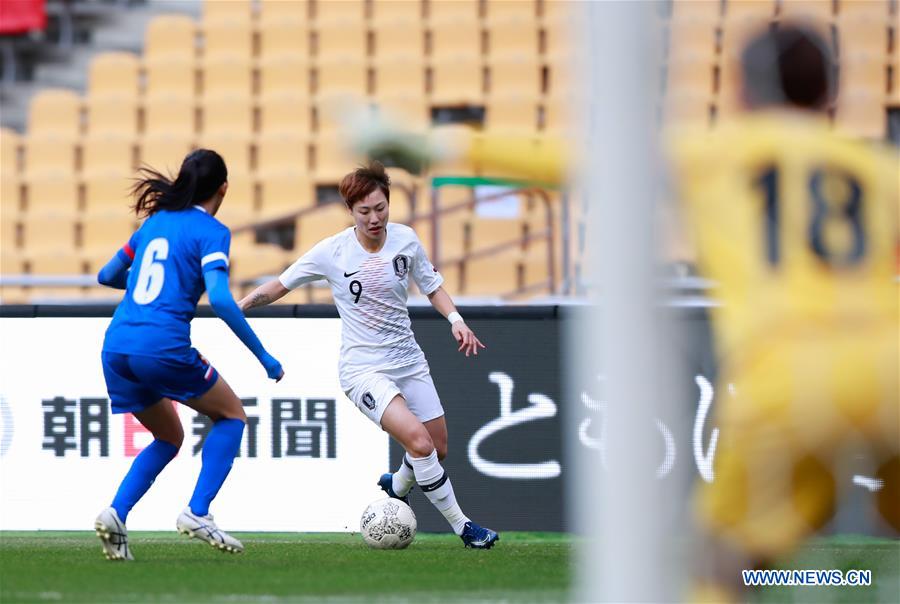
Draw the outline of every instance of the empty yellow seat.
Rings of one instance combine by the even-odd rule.
[[[248,134],[239,132],[231,133],[211,133],[202,135],[198,141],[198,147],[214,150],[222,156],[229,170],[229,174],[243,174],[251,171],[252,147],[251,139]]]
[[[3,175],[0,179],[0,214],[6,214],[11,218],[17,218],[22,210],[22,183],[19,179],[17,174],[8,173]]]
[[[679,94],[688,91],[708,95],[713,92],[714,65],[710,62],[710,55],[699,54],[681,54],[671,58],[666,67],[666,93]]]
[[[479,21],[473,18],[464,18],[457,17],[430,21],[429,25],[430,53],[432,57],[439,57],[461,53],[479,55],[483,53],[482,31]]]
[[[250,20],[253,16],[253,0],[205,0],[203,3],[203,20],[206,22],[222,20]]]
[[[885,19],[889,18],[889,14],[891,3],[889,0],[837,0],[837,9],[839,18],[850,16],[862,15],[870,17]],[[895,8],[897,3],[894,3]]]
[[[235,55],[249,59],[254,56],[253,30],[251,20],[230,19],[228,20],[219,20],[203,23],[202,28],[203,42],[202,53],[205,58],[210,58],[218,55],[231,56]]]
[[[295,56],[283,56],[272,58],[268,58],[261,61],[259,66],[260,82],[260,95],[287,94],[298,96],[307,96],[311,95],[310,72],[310,65],[305,57]]]
[[[779,6],[778,13],[780,18],[804,18],[828,21],[833,17],[833,0],[782,0]]]
[[[842,59],[844,55],[856,52],[867,52],[873,54],[878,54],[883,57],[888,52],[889,38],[889,30],[887,21],[883,18],[871,17],[863,14],[859,15],[853,14],[839,20],[837,24],[838,48],[838,56]],[[894,44],[898,43],[895,39]]]
[[[369,47],[367,26],[363,21],[353,22],[346,22],[342,20],[329,20],[325,21],[317,21],[312,30],[312,43],[313,55],[320,58],[339,57],[349,57],[361,60],[368,56]]]
[[[50,172],[73,173],[76,167],[76,138],[69,136],[30,134],[25,140],[23,155],[26,175],[30,176]]]
[[[430,65],[431,81],[430,97],[434,104],[450,104],[481,103],[484,95],[484,76],[482,63],[479,55],[465,54],[458,55],[446,55],[434,58]]]
[[[128,213],[135,201],[132,194],[132,189],[134,182],[131,175],[118,174],[110,172],[92,175],[84,181],[84,210],[86,215],[109,213]],[[166,175],[166,171],[163,166],[159,166],[163,174]]]
[[[186,131],[185,133],[149,134],[139,141],[139,163],[148,165],[165,174],[170,172],[176,175],[184,158],[192,149],[194,144],[194,137],[192,133]]]
[[[226,156],[226,163],[229,167],[228,188],[225,198],[216,215],[217,219],[230,228],[239,227],[254,221],[257,211],[257,184],[249,173],[232,168]]]
[[[261,206],[260,215],[261,219],[266,220],[282,216],[315,206],[315,190],[305,170],[292,170],[278,173],[267,174],[261,181]]]
[[[64,215],[54,211],[46,213],[28,213],[23,215],[22,234],[23,249],[28,250],[29,254],[45,253],[72,254],[75,248],[76,225],[72,215]]]
[[[366,17],[366,0],[342,0],[337,2],[319,0],[314,3],[315,21],[341,21],[351,24],[363,21]]]
[[[148,96],[144,102],[144,131],[149,136],[157,136],[166,135],[179,136],[190,135],[197,130],[197,108],[195,102],[195,97],[191,95],[173,93]]]
[[[127,52],[107,52],[99,54],[92,59],[89,70],[88,79],[88,92],[92,96],[110,95],[120,97],[131,97],[136,96],[140,93],[139,72],[140,64],[137,56]]]
[[[209,58],[205,58],[201,65],[201,77],[203,96],[222,94],[251,95],[254,91],[253,82],[254,67],[252,60],[248,57],[236,54],[230,55],[220,54]]]
[[[487,21],[488,44],[487,51],[491,56],[518,55],[536,56],[540,51],[538,22],[534,17],[518,16],[510,17],[493,18]]]
[[[488,99],[485,123],[486,129],[493,130],[516,131],[530,133],[537,130],[538,120],[538,103],[535,95],[514,94],[510,95],[491,95]]]
[[[136,96],[125,97],[105,96],[98,96],[90,95],[86,101],[87,115],[86,130],[90,135],[105,134],[136,134],[138,130],[138,100]]]
[[[463,273],[463,293],[468,296],[497,297],[509,296],[517,291],[520,286],[519,274],[520,254],[519,250],[508,250],[486,256],[477,257],[466,260]]]
[[[145,86],[145,95],[150,96],[162,94],[171,94],[194,95],[198,87],[198,74],[195,60],[191,57],[171,56],[149,57],[144,60]]]
[[[770,19],[774,18],[777,5],[775,0],[727,0],[724,5],[724,14],[726,19],[742,18],[747,17],[766,19]]]
[[[425,52],[425,44],[426,36],[423,22],[418,19],[395,18],[382,20],[375,23],[372,28],[373,46],[373,51],[378,63],[386,59],[401,56],[412,58],[421,58]]]
[[[346,205],[341,202],[335,202],[322,206],[318,206],[315,210],[300,217],[297,222],[297,242],[294,249],[307,250],[323,239],[339,232],[352,224],[352,218]]]
[[[464,18],[472,20],[476,20],[480,18],[480,11],[479,0],[430,0],[427,2],[428,20],[436,20],[448,18]]]
[[[487,15],[488,19],[513,17],[511,18],[530,18],[534,19],[537,15],[538,2],[534,0],[502,0],[498,1],[490,1],[486,3]]]
[[[134,214],[124,210],[86,215],[81,224],[81,256],[98,254],[105,250],[112,254],[126,243],[136,229]]]
[[[422,20],[424,13],[424,3],[420,0],[372,0],[372,21],[379,22],[383,20],[398,19]]]
[[[144,57],[148,60],[166,57],[188,58],[195,56],[197,45],[197,26],[195,21],[187,15],[161,15],[153,18],[148,25],[145,34]]]
[[[276,57],[294,56],[304,58],[308,56],[310,51],[309,33],[306,21],[298,18],[280,18],[276,19],[266,19],[260,23],[260,53],[262,59],[270,59]]]
[[[31,274],[40,275],[73,276],[84,274],[85,269],[85,263],[79,256],[72,254],[59,254],[42,252],[28,256],[28,263]]]
[[[27,213],[41,215],[54,213],[71,218],[75,216],[79,208],[79,187],[74,175],[70,173],[58,173],[31,178],[26,181],[25,197]]]
[[[402,95],[417,95],[424,98],[426,90],[425,71],[425,65],[421,56],[412,55],[408,56],[393,56],[388,59],[379,58],[374,64],[374,93],[375,97]]]
[[[251,97],[238,94],[224,94],[220,95],[213,95],[203,98],[201,103],[202,117],[201,129],[204,136],[213,135],[227,135],[249,137],[254,131],[254,107]]]
[[[883,104],[883,95],[877,95],[864,90],[854,90],[844,94],[838,99],[835,120],[836,127],[854,136],[883,140],[886,130],[886,114]]]
[[[722,5],[721,0],[675,0],[672,4],[672,19],[690,18],[715,19],[720,18]]]
[[[311,131],[311,111],[308,98],[288,93],[286,94],[273,94],[260,97],[259,102],[260,126],[260,133],[264,135],[277,134],[283,134],[297,136],[308,136]]]
[[[686,55],[694,56],[702,54],[712,61],[717,49],[717,35],[718,21],[713,19],[694,17],[686,17],[678,19],[673,18],[670,25],[669,44],[667,55],[670,61],[676,58]]]
[[[308,169],[308,138],[301,135],[269,134],[260,137],[257,141],[258,169],[261,173],[272,172],[296,171],[298,173],[306,173]]]
[[[128,136],[110,134],[108,135],[89,135],[82,140],[82,172],[87,175],[96,172],[106,172],[129,173],[134,169],[136,162],[136,153],[135,138]]]
[[[307,20],[309,17],[309,2],[306,0],[258,0],[259,12],[259,19],[262,21],[272,21],[284,19],[294,19]]]
[[[384,113],[390,120],[403,123],[405,128],[418,131],[424,131],[430,124],[430,114],[429,107],[426,97],[420,94],[407,93],[378,95],[377,100],[377,107],[379,111]]]
[[[82,102],[80,97],[75,93],[69,90],[57,89],[44,89],[35,94],[31,99],[28,120],[28,131],[30,135],[42,135],[49,134],[74,137],[81,133],[81,120]]]
[[[21,137],[13,130],[3,127],[0,131],[0,173],[5,177],[19,172],[21,167],[20,162],[20,158],[22,142]]]
[[[534,56],[524,55],[493,57],[489,64],[489,76],[487,84],[488,96],[507,96],[513,94],[520,94],[536,98],[542,93],[541,68]]]
[[[312,72],[313,76],[313,89],[316,95],[324,95],[343,94],[361,96],[367,95],[369,91],[369,73],[367,63],[362,56],[358,58],[348,57],[332,57],[330,58],[323,58],[317,61]]]
[[[337,137],[323,137],[319,136],[310,147],[310,165],[316,184],[337,184],[344,175],[349,172],[351,168],[361,162],[364,158],[356,157],[347,150],[345,142]]]

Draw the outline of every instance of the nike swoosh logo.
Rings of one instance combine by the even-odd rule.
[[[360,272],[360,270],[350,273],[344,272],[344,277],[347,278],[348,278]]]

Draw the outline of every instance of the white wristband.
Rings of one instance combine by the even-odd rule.
[[[463,321],[463,319],[459,312],[453,311],[455,312],[451,312],[447,317],[447,320],[452,324],[458,321]]]

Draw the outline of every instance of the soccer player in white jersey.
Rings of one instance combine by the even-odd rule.
[[[377,484],[390,496],[406,501],[409,492],[416,482],[468,547],[487,549],[500,539],[497,533],[469,521],[458,504],[449,478],[440,463],[447,453],[447,428],[443,409],[433,383],[425,356],[414,338],[407,306],[409,279],[413,280],[435,308],[451,322],[451,332],[465,356],[476,355],[483,345],[459,315],[449,295],[442,289],[443,278],[430,262],[415,232],[408,226],[388,222],[389,212],[390,180],[381,164],[376,161],[345,176],[339,188],[356,225],[320,241],[277,278],[259,287],[238,303],[243,310],[270,304],[300,285],[324,278],[330,284],[342,324],[342,343],[339,371],[341,387],[359,410],[398,441],[407,452],[397,472],[384,474]]]

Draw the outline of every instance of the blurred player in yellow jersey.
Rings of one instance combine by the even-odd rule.
[[[717,425],[721,430],[712,483],[702,483],[697,492],[697,509],[703,531],[710,536],[708,558],[722,566],[710,573],[713,583],[733,592],[741,583],[740,569],[763,564],[786,552],[828,521],[852,479],[849,462],[861,450],[872,463],[871,473],[882,486],[874,495],[885,523],[900,532],[900,372],[897,267],[899,173],[896,153],[834,133],[826,116],[835,88],[832,55],[817,33],[802,27],[785,25],[761,33],[748,44],[742,57],[744,113],[714,129],[670,133],[668,149],[677,196],[704,275],[720,283],[715,295],[722,304],[713,316],[721,385],[734,384],[735,397],[718,402]],[[429,142],[398,133],[372,131],[360,139],[361,146],[377,155],[393,157],[412,170],[422,161],[460,154],[488,169],[502,169],[547,182],[563,180],[568,164],[562,141],[551,141],[536,152],[521,139],[483,134]]]
[[[701,271],[719,283],[717,297],[723,304],[712,313],[722,384],[734,383],[736,396],[720,403],[717,420],[720,431],[714,482],[701,484],[696,497],[700,520],[715,541],[713,562],[727,562],[711,574],[722,585],[740,584],[740,569],[763,564],[793,547],[828,520],[852,481],[852,455],[861,451],[872,463],[870,470],[883,486],[874,496],[886,522],[900,532],[900,410],[898,380],[898,295],[895,252],[898,239],[898,162],[895,154],[832,132],[825,113],[832,100],[834,65],[828,48],[815,32],[801,27],[783,25],[754,37],[742,55],[744,114],[711,132],[675,133],[671,140],[670,156],[685,219],[695,242]]]

